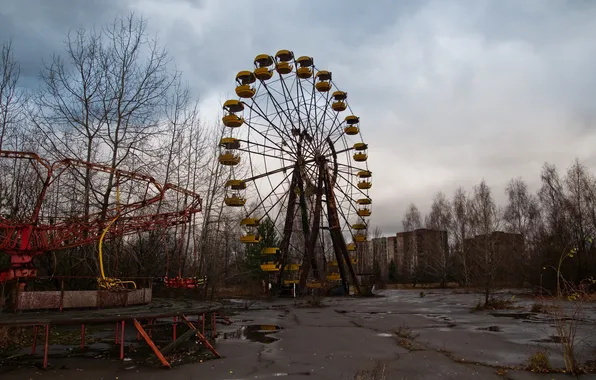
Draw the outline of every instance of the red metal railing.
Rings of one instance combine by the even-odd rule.
[[[4,282],[17,278],[30,278],[36,276],[37,271],[32,264],[32,257],[47,252],[81,246],[98,241],[104,229],[111,219],[118,215],[118,222],[111,226],[107,239],[143,231],[148,231],[186,223],[190,220],[191,215],[201,211],[201,199],[198,194],[172,184],[161,185],[153,177],[139,173],[112,168],[108,166],[71,159],[63,159],[52,164],[32,152],[0,151],[0,158],[8,158],[18,160],[29,160],[42,183],[35,199],[35,204],[29,217],[16,220],[0,216],[0,252],[10,255],[11,267],[0,272],[0,282]],[[70,169],[82,168],[86,171],[108,173],[119,181],[135,181],[139,190],[134,201],[126,204],[114,204],[101,211],[85,215],[71,216],[58,222],[58,218],[47,218],[50,222],[40,220],[40,214],[48,193],[48,188]],[[176,193],[186,199],[185,206],[182,210],[157,213],[148,211],[144,215],[140,210],[152,210],[147,207],[163,200],[167,192]]]

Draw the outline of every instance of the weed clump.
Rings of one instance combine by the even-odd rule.
[[[530,311],[533,313],[542,313],[546,312],[546,308],[547,309],[544,304],[538,303],[534,303],[532,306]]]
[[[0,351],[9,349],[22,347],[28,345],[32,340],[32,335],[31,330],[26,330],[25,328],[17,327],[0,327]]]
[[[404,324],[395,331],[396,336],[399,338],[398,342],[401,347],[411,350],[413,346],[413,341],[417,338],[419,334],[414,333],[411,328],[410,328]]]
[[[365,370],[357,371],[354,376],[353,380],[387,380],[386,371],[386,365],[379,362],[377,362],[375,366],[372,370]]]
[[[527,365],[527,370],[537,373],[547,373],[552,371],[552,369],[549,358],[548,352],[542,349],[533,353],[528,360]]]
[[[513,296],[511,299],[507,299],[492,297],[487,303],[483,303],[479,301],[473,309],[473,311],[501,310],[511,309],[514,308],[513,303]]]

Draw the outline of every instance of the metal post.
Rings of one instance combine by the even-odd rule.
[[[85,326],[83,323],[81,326],[81,341],[80,346],[81,350],[83,350],[85,346]]]
[[[205,321],[206,323],[205,319],[206,319],[205,313],[202,313],[202,335],[205,335]]]
[[[217,334],[216,333],[216,317],[217,313],[215,312],[213,312],[212,315],[212,319],[211,336],[214,341],[215,339]]]
[[[118,322],[116,322],[115,337],[115,344],[118,345],[119,343],[119,328],[120,326]]]
[[[36,346],[38,331],[38,325],[34,326],[34,332],[32,346],[32,350],[31,355],[35,355],[36,350]]]
[[[64,291],[64,280],[62,277],[61,282],[61,289],[59,305],[59,311],[62,312],[63,310]]]
[[[543,281],[542,283],[543,278],[543,274],[541,272],[540,277],[540,295],[542,298],[543,286]]]
[[[44,353],[43,368],[46,369],[48,364],[49,338],[49,324],[46,324],[45,327],[45,334]]]
[[[177,319],[174,315],[173,320],[173,341],[177,340],[176,339],[176,335],[177,331],[176,332],[177,326],[176,324],[177,320]]]
[[[123,360],[124,358],[124,346],[125,334],[125,322],[123,319],[121,322],[121,327],[120,346],[120,359]]]

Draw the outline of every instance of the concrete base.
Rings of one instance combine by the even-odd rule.
[[[31,310],[55,310],[89,308],[99,308],[126,307],[126,306],[147,304],[151,302],[152,296],[152,288],[141,288],[137,289],[120,291],[94,290],[72,291],[26,291],[18,293],[14,310],[16,311]]]

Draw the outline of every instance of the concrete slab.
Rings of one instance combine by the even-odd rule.
[[[223,359],[185,365],[170,371],[134,367],[128,368],[125,363],[110,361],[100,367],[92,360],[68,362],[69,368],[82,369],[85,379],[136,379],[149,380],[167,377],[171,379],[215,380],[262,379],[303,379],[308,376],[318,379],[353,379],[355,371],[373,368],[376,363],[385,363],[387,379],[510,379],[521,380],[570,378],[562,374],[536,374],[515,369],[523,367],[533,350],[546,345],[550,350],[551,363],[555,366],[562,365],[558,344],[548,340],[553,333],[550,319],[547,314],[529,313],[534,300],[515,297],[518,309],[499,312],[470,312],[480,296],[474,294],[456,293],[449,291],[427,291],[423,297],[416,291],[395,290],[382,292],[385,297],[367,298],[339,298],[325,299],[323,308],[296,308],[293,300],[253,303],[247,310],[240,302],[232,326],[218,326],[219,339],[216,346]],[[38,371],[23,369],[3,374],[2,380],[29,378],[57,379],[71,377],[75,370]],[[595,324],[596,309],[590,305],[583,318],[578,337],[592,343],[590,336]],[[401,329],[415,336],[413,350],[402,347],[396,332]],[[501,367],[510,367],[505,374]],[[53,361],[56,367],[63,362]],[[587,379],[595,376],[582,376]]]

